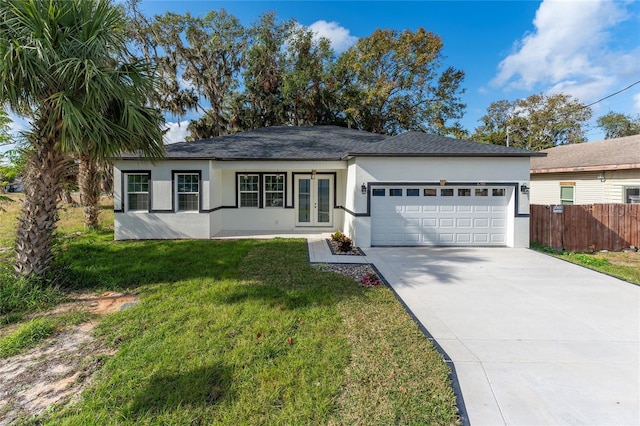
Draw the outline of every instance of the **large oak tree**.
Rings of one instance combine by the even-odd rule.
[[[563,94],[546,95],[542,94],[535,94],[526,98],[513,101],[500,100],[490,104],[485,115],[480,120],[482,124],[475,129],[472,139],[477,141],[500,145],[506,145],[538,151],[563,144],[580,143],[586,141],[584,126],[591,117],[591,109],[569,95]]]

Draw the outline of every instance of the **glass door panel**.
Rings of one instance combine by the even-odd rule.
[[[330,223],[330,179],[321,178],[317,180],[317,222],[325,224]]]
[[[311,190],[310,179],[302,178],[298,180],[298,223],[311,223]]]

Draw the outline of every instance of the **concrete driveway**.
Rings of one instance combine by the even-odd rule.
[[[640,287],[589,270],[527,249],[489,248],[371,248],[366,251],[368,260],[375,265],[453,363],[464,403],[463,419],[473,425],[570,425],[640,425]]]

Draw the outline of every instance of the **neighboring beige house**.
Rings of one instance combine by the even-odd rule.
[[[544,150],[546,157],[532,157],[531,162],[531,177],[530,200],[531,204],[570,204],[621,203],[640,203],[640,135],[572,145],[564,145]]]
[[[530,158],[539,154],[524,150],[448,138],[416,132],[387,136],[333,126],[310,126],[306,127],[271,127],[205,140],[167,145],[167,157],[153,163],[133,155],[124,155],[115,161],[114,180],[115,239],[214,238],[218,236],[242,236],[249,232],[327,232],[341,229],[361,247],[402,245],[527,247],[529,243],[529,205],[528,194]]]

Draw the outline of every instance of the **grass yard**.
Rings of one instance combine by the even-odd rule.
[[[640,285],[640,252],[627,251],[621,252],[605,252],[587,253],[557,252],[550,248],[532,242],[531,248],[573,263],[601,272],[634,284]]]
[[[63,281],[72,284],[74,291],[124,290],[137,293],[139,302],[130,308],[99,318],[95,338],[111,349],[108,355],[101,355],[95,377],[76,402],[53,408],[31,421],[54,425],[101,424],[265,424],[328,424],[332,425],[353,424],[458,424],[457,413],[446,364],[390,292],[385,287],[365,288],[346,278],[308,265],[305,240],[171,241],[115,242],[111,231],[84,233],[75,218],[79,209],[69,208],[62,218],[60,246]],[[12,326],[49,335],[58,330],[48,322],[29,325],[29,317]],[[11,240],[0,234],[0,245]]]

